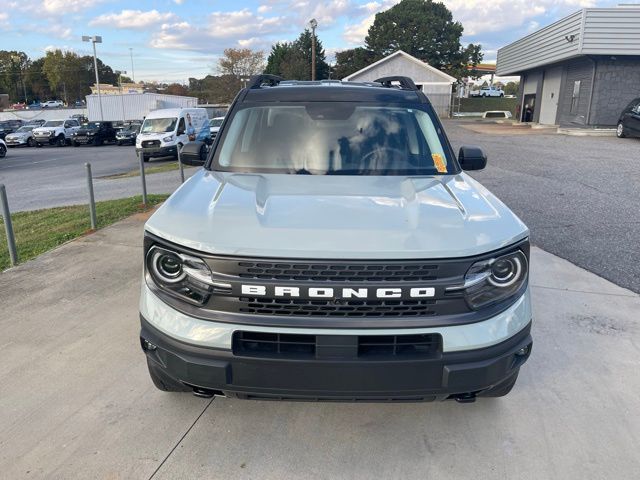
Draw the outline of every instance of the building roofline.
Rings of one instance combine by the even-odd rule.
[[[407,53],[402,50],[397,50],[397,51],[347,76],[342,79],[345,81],[349,81],[353,77],[361,74],[371,69],[376,66],[385,62],[397,56],[401,56],[417,64],[423,68],[446,79],[447,82],[454,83],[458,80],[447,74]]]

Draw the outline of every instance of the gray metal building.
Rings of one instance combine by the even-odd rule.
[[[519,75],[521,79],[519,97],[520,119],[545,124],[554,124],[566,127],[604,127],[615,126],[620,113],[629,102],[640,95],[640,7],[619,7],[615,8],[589,8],[583,9],[498,50],[497,65],[497,74],[501,76]]]

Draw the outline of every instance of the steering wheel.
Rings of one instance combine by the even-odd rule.
[[[374,155],[378,155],[382,151],[392,152],[399,155],[401,157],[406,155],[406,152],[394,147],[386,146],[383,145],[378,147],[364,155],[361,159],[362,163],[367,163],[370,157]]]

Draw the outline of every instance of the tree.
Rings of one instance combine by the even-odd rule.
[[[277,43],[273,46],[267,61],[267,65],[265,69],[265,73],[278,75],[288,79],[303,80],[311,80],[312,52],[312,33],[306,28],[294,42]],[[316,79],[325,79],[329,77],[330,68],[326,61],[326,55],[324,49],[320,40],[315,35],[316,47]]]
[[[389,9],[376,14],[373,25],[369,28],[365,43],[366,48],[374,53],[376,57],[381,58],[397,51],[401,50],[457,78],[461,78],[467,75],[467,65],[477,65],[482,59],[481,46],[472,44],[464,48],[460,42],[463,31],[461,22],[454,21],[451,13],[443,3],[437,3],[431,0],[403,0]]]
[[[24,101],[24,91],[23,86],[24,72],[28,69],[30,62],[29,58],[24,52],[14,51],[8,51],[2,50],[0,53],[0,93],[7,93],[11,102]]]
[[[186,86],[176,83],[171,83],[173,84],[169,84],[165,90],[166,94],[183,96],[187,96],[189,92]]]
[[[261,73],[264,68],[264,51],[254,51],[250,49],[240,49],[228,48],[224,50],[224,56],[219,59],[218,64],[218,70],[223,75],[230,75],[239,78],[246,78]]]
[[[519,82],[515,82],[511,81],[504,86],[504,91],[505,95],[517,95],[519,88]]]
[[[331,74],[332,78],[341,79],[373,63],[379,59],[373,52],[361,47],[342,51],[336,53],[336,62]]]

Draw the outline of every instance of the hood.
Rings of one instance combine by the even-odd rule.
[[[76,132],[79,135],[86,135],[89,133],[97,133],[101,130],[100,129],[94,128],[85,128],[81,127],[77,129]]]
[[[7,137],[8,138],[18,139],[23,138],[30,136],[30,132],[15,132],[8,134]]]
[[[362,258],[440,258],[470,256],[501,248],[528,236],[528,229],[505,205],[481,185],[466,174],[431,177],[373,176],[343,176],[234,174],[207,171],[202,169],[178,189],[147,222],[145,230],[175,243],[201,251],[225,255],[303,258],[357,259]]]

